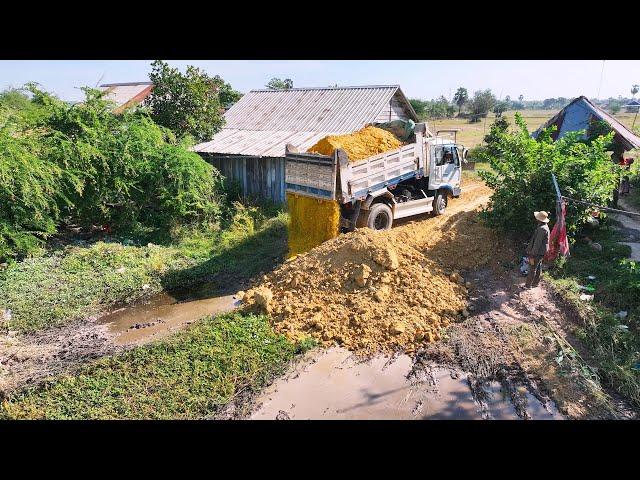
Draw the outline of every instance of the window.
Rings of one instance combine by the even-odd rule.
[[[443,161],[444,164],[452,164],[456,163],[457,154],[456,156],[455,154],[455,150],[453,147],[449,146],[445,146],[444,148]]]
[[[440,166],[444,165],[443,151],[443,147],[441,146],[436,146],[434,151],[435,159],[435,164],[436,166]]]

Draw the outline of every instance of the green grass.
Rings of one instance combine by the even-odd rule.
[[[274,333],[265,316],[227,314],[203,319],[167,340],[139,347],[119,355],[105,358],[83,367],[75,375],[65,375],[36,387],[10,396],[0,407],[0,418],[11,419],[194,419],[217,416],[224,407],[236,399],[241,405],[245,397],[260,390],[273,378],[283,372],[288,362],[298,353],[314,346],[313,342],[308,341],[295,345],[281,335]]]
[[[87,247],[68,247],[54,253],[12,264],[0,272],[0,309],[10,309],[13,317],[1,327],[23,333],[32,332],[99,313],[116,305],[123,304],[167,289],[190,285],[204,279],[218,279],[220,288],[230,287],[235,281],[255,275],[269,268],[283,256],[286,250],[286,213],[272,211],[270,217],[261,213],[259,209],[236,206],[236,212],[222,229],[213,229],[209,231],[185,231],[176,243],[163,246],[150,244],[141,246],[99,242]]]
[[[584,243],[578,243],[572,248],[571,255],[563,266],[551,270],[545,275],[553,287],[583,319],[584,323],[578,327],[576,332],[592,354],[598,366],[598,373],[606,383],[636,405],[640,407],[640,315],[638,311],[640,307],[640,265],[627,259],[630,252],[630,247],[616,243],[616,233],[603,227],[590,237],[603,246],[603,253],[596,252]],[[587,287],[594,296],[593,304],[579,300],[579,296],[582,292],[579,286]],[[622,310],[627,311],[628,315],[626,319],[615,318],[615,313]],[[588,280],[589,275],[596,276],[595,280]]]

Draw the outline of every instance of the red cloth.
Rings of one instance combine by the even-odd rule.
[[[544,258],[545,261],[555,260],[559,253],[566,257],[569,253],[569,245],[566,230],[565,216],[566,214],[566,204],[563,200],[561,207],[561,213],[550,234],[549,244],[549,248]]]

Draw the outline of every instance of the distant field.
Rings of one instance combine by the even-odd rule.
[[[435,134],[437,130],[458,128],[460,130],[457,135],[457,141],[469,149],[482,143],[484,136],[488,133],[491,124],[495,119],[495,115],[491,114],[486,118],[477,123],[469,123],[468,119],[461,119],[455,118],[427,121],[429,129]],[[525,120],[530,132],[532,132],[558,112],[551,110],[525,110],[520,112]],[[635,114],[621,112],[614,117],[630,128]],[[515,110],[503,113],[509,120],[512,125],[514,122]],[[640,124],[640,118],[636,123],[636,125]]]

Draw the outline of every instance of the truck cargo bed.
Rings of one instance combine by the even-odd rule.
[[[346,153],[338,148],[332,157],[311,153],[286,153],[285,182],[287,192],[325,199],[334,199],[344,204],[355,199],[363,199],[370,192],[397,184],[410,178],[422,176],[424,170],[417,142],[355,162],[349,162]]]

